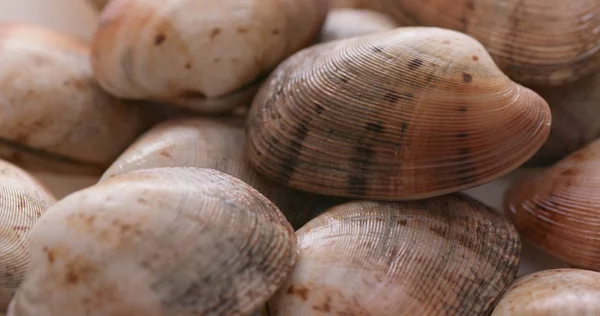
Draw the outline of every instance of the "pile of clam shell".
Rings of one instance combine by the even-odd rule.
[[[311,0],[90,0],[101,12],[98,26],[90,43],[33,24],[0,23],[0,221],[4,230],[0,243],[0,311],[10,316],[390,315],[600,315],[600,237],[600,88],[600,0],[375,0],[371,1]],[[503,213],[461,192],[493,181],[522,166],[545,166],[543,172],[515,183],[506,193]],[[29,171],[98,176],[98,182],[57,200]],[[517,277],[523,239],[571,266]]]

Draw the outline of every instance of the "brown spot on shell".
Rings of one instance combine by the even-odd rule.
[[[210,39],[213,40],[221,33],[221,29],[219,28],[216,28],[212,29],[210,36]]]
[[[155,42],[154,40],[155,45],[159,46],[160,45],[166,40],[166,35],[164,33],[160,33],[155,36]]]
[[[169,158],[171,158],[172,157],[170,153],[166,150],[161,150],[159,154],[162,156]]]
[[[280,33],[279,29],[275,28],[270,32],[274,35],[278,35]]]
[[[303,287],[295,287],[294,285],[290,285],[286,293],[289,295],[297,296],[301,298],[304,302],[305,301],[308,299],[308,289]]]
[[[464,72],[463,75],[463,81],[466,83],[472,83],[473,79],[471,74]]]
[[[243,27],[239,27],[237,30],[238,33],[241,34],[247,33],[249,31],[248,28]]]
[[[420,58],[416,58],[412,60],[411,60],[408,65],[409,70],[411,70],[413,71],[419,68],[423,64],[423,60],[419,59]]]
[[[187,62],[185,65],[185,68],[189,70],[190,69],[192,68],[191,62]]]
[[[478,61],[479,59],[480,58],[476,55],[473,55],[472,58],[473,61]]]
[[[325,295],[325,299],[324,300],[321,304],[313,306],[312,308],[316,311],[318,311],[328,313],[331,311],[331,296],[327,295]]]

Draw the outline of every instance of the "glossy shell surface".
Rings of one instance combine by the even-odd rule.
[[[512,81],[499,70],[481,45],[472,38],[458,32],[436,28],[399,28],[391,31],[325,43],[305,49],[283,62],[271,75],[254,100],[248,119],[249,158],[258,171],[280,182],[299,189],[329,195],[374,199],[415,199],[455,192],[491,181],[517,168],[537,151],[547,138],[551,123],[551,115],[547,103],[536,93]]]
[[[556,269],[537,272],[518,279],[506,293],[500,301],[491,316],[594,316],[600,314],[600,273],[586,270],[570,269]]]
[[[55,204],[38,220],[31,233],[31,262],[27,275],[9,309],[9,316],[87,315],[96,316],[246,315],[258,310],[285,280],[294,264],[297,250],[293,229],[276,207],[262,195],[240,180],[211,169],[187,168],[157,168],[131,172],[105,181],[70,195]]]
[[[350,202],[333,208],[318,216],[296,232],[300,249],[297,263],[289,279],[268,303],[270,315],[383,315],[487,315],[515,277],[519,263],[520,241],[515,227],[499,213],[474,200],[462,195],[449,195],[439,198],[407,202],[376,202],[362,201]]]
[[[600,69],[600,2],[596,0],[459,0],[455,1],[437,0],[426,1],[420,0],[381,0],[383,10],[405,25],[434,26],[456,30],[471,35],[483,43],[501,69],[509,76],[521,84],[559,85],[576,80]]]
[[[28,255],[29,247],[28,238],[30,229],[47,208],[55,203],[55,199],[42,184],[25,171],[10,163],[0,160],[0,225],[1,229],[0,242],[0,312],[5,311],[17,289],[24,277],[29,259]]]
[[[600,270],[600,197],[598,193],[600,189],[600,140],[596,140],[585,147],[568,156],[556,164],[534,177],[528,178],[513,184],[506,193],[505,200],[505,209],[523,236],[539,247],[558,258],[576,267],[596,270]]]

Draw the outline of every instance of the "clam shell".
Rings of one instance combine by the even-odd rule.
[[[207,0],[113,0],[102,13],[100,25],[94,36],[92,62],[95,75],[103,88],[116,96],[129,99],[150,99],[168,102],[202,112],[228,111],[251,99],[260,83],[260,78],[270,71],[281,61],[296,51],[308,45],[317,37],[326,17],[328,6],[326,1],[318,0],[297,1],[291,0],[255,0],[245,1],[227,0],[223,1]],[[229,98],[231,93],[237,93],[236,102],[222,102],[214,99]],[[215,107],[215,101],[221,106]]]
[[[55,202],[55,198],[38,181],[25,171],[10,163],[0,160],[0,225],[1,229],[0,242],[0,312],[6,310],[12,298],[23,279],[29,259],[28,255],[29,247],[28,239],[30,228],[49,206]]]
[[[457,1],[435,0],[430,1],[414,0],[380,0],[383,10],[393,16],[404,25],[427,26],[434,26],[456,30],[473,36],[484,45],[501,69],[510,77],[523,84],[559,85],[574,81],[600,68],[600,3],[596,0],[521,0],[517,1],[497,0],[461,0]]]
[[[600,136],[600,73],[585,77],[573,83],[559,87],[532,87],[532,89],[541,95],[549,104],[552,114],[552,125],[548,139],[541,148],[526,164],[532,166],[547,166],[555,163],[569,154],[583,147]]]
[[[271,315],[487,315],[516,276],[519,261],[520,243],[518,234],[512,224],[498,213],[478,202],[463,195],[448,195],[432,199],[400,203],[367,201],[350,202],[333,208],[318,216],[296,232],[300,249],[296,265],[290,277],[268,303]]]
[[[515,183],[507,190],[505,198],[505,210],[522,235],[540,248],[575,267],[600,270],[600,196],[598,192],[600,185],[600,138],[565,158],[539,175]]]
[[[240,180],[211,169],[187,168],[157,168],[131,172],[102,182],[92,187],[73,193],[57,203],[42,216],[31,231],[31,262],[25,279],[9,308],[8,316],[41,316],[68,315],[111,316],[140,315],[148,316],[195,315],[247,315],[259,309],[284,281],[295,262],[297,245],[293,229],[276,207],[262,195]]]
[[[285,61],[272,73],[255,98],[248,119],[248,147],[250,160],[257,170],[271,178],[295,188],[327,195],[375,199],[415,199],[455,192],[491,181],[518,167],[533,155],[547,138],[550,128],[551,115],[547,103],[531,90],[513,82],[500,71],[480,44],[469,36],[454,31],[435,28],[399,28],[391,31],[320,44],[303,50]]]
[[[337,9],[329,11],[328,15],[320,34],[319,42],[327,42],[340,39],[353,37],[387,31],[397,28],[399,24],[395,22],[392,18],[384,14],[375,11],[360,9]]]
[[[100,175],[117,157],[144,129],[162,116],[154,106],[141,107],[137,104],[125,103],[106,94],[94,80],[89,62],[89,51],[85,44],[75,39],[48,29],[26,24],[0,24],[0,87],[2,94],[0,103],[0,157],[32,170]]]
[[[304,193],[272,182],[256,172],[248,162],[245,147],[246,140],[244,128],[244,118],[186,118],[182,119],[173,119],[159,124],[139,138],[135,143],[124,152],[102,176],[101,181],[135,170],[162,167],[195,167],[215,169],[241,179],[263,194],[279,208],[295,228],[299,228],[312,218],[319,210],[323,210],[341,201],[337,199]]]
[[[534,273],[518,279],[504,295],[493,312],[491,316],[576,316],[591,316],[600,314],[600,273],[591,271],[574,269],[555,269]]]

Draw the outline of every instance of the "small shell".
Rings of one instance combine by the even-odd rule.
[[[600,73],[588,76],[571,84],[559,87],[531,87],[548,102],[552,113],[552,125],[548,140],[536,154],[528,161],[526,165],[547,166],[554,163],[586,145],[600,136]]]
[[[19,285],[23,280],[29,259],[28,255],[29,247],[28,238],[30,228],[49,206],[55,203],[55,198],[34,178],[23,170],[14,165],[0,160],[0,225],[1,229],[0,238],[0,312],[6,310]]]
[[[404,25],[433,26],[456,30],[474,37],[484,45],[499,66],[509,77],[522,84],[559,85],[576,80],[599,69],[600,64],[600,3],[596,0],[460,0],[456,1],[440,0],[381,0],[382,9],[394,17]]]
[[[231,110],[246,101],[250,101],[259,85],[261,77],[289,55],[311,43],[318,34],[327,15],[327,1],[317,0],[296,1],[292,0],[250,0],[246,1],[226,0],[114,0],[106,7],[101,16],[101,23],[94,37],[92,62],[95,74],[101,85],[112,94],[126,99],[151,99],[168,102],[199,111],[212,113]],[[235,98],[237,102],[221,102],[217,100],[236,92],[240,94]],[[213,107],[207,107],[207,103],[213,103]],[[214,107],[215,101],[221,107]]]
[[[356,9],[337,9],[329,11],[327,18],[320,35],[319,42],[327,42],[340,39],[359,36],[391,30],[400,27],[398,23],[388,16],[382,13],[368,10]]]
[[[159,124],[142,136],[116,160],[113,164],[102,176],[101,181],[115,176],[135,170],[159,167],[194,167],[215,169],[243,180],[268,198],[283,212],[295,228],[299,228],[314,216],[316,212],[340,202],[339,200],[305,193],[271,182],[255,171],[248,162],[245,149],[244,118],[219,119],[199,118],[191,119],[175,119]]]
[[[74,38],[32,25],[14,24],[0,24],[0,88],[2,92],[0,103],[0,157],[32,170],[40,170],[54,172],[76,172],[80,174],[101,174],[112,161],[150,124],[160,117],[151,106],[142,107],[117,100],[103,92],[93,79],[87,47]]]
[[[259,309],[284,281],[295,263],[297,245],[293,229],[273,204],[242,181],[214,170],[193,168],[158,168],[131,172],[105,181],[70,195],[57,203],[36,223],[31,234],[31,263],[25,279],[9,308],[8,316],[36,316],[79,315],[96,316],[247,315]]]
[[[515,278],[519,262],[520,239],[513,225],[498,213],[478,202],[463,195],[448,195],[433,199],[401,203],[369,202],[352,202],[333,208],[314,219],[296,232],[300,249],[297,262],[291,276],[268,303],[271,316],[312,315],[486,315]]]
[[[549,134],[551,116],[547,103],[534,92],[513,82],[499,70],[481,45],[470,37],[454,31],[432,28],[399,28],[391,31],[316,45],[294,55],[279,66],[257,94],[248,117],[249,158],[258,171],[280,182],[295,188],[327,195],[376,199],[415,199],[455,192],[491,181],[520,166],[539,149]]]
[[[505,210],[522,235],[534,244],[560,259],[576,267],[596,270],[600,270],[600,201],[599,190],[600,186],[600,138],[585,147],[570,155],[539,175],[514,184],[507,191],[505,198]]]
[[[491,316],[589,316],[600,315],[600,273],[591,271],[574,269],[554,269],[531,274],[517,280],[502,298],[493,312]]]

